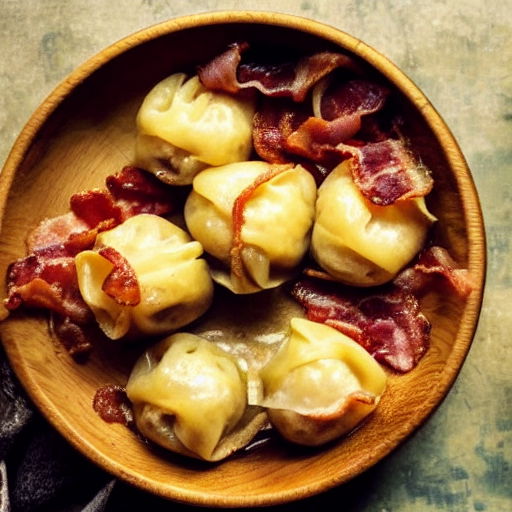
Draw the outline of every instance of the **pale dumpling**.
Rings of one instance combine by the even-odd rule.
[[[194,175],[207,166],[218,166],[239,161],[247,160],[252,149],[252,124],[254,112],[254,100],[237,98],[225,93],[210,91],[203,87],[197,76],[189,78],[184,73],[176,73],[159,82],[146,96],[137,115],[138,136],[136,144],[135,159],[137,165],[153,173],[163,181],[171,184],[180,185],[191,184]]]
[[[315,220],[312,237],[311,252],[317,263],[336,280],[349,285],[360,286],[370,286],[382,284],[392,279],[423,247],[429,226],[436,219],[428,211],[423,198],[415,198],[396,202],[388,206],[379,206],[372,203],[365,198],[354,183],[350,171],[350,160],[346,160],[333,170],[319,188]]]
[[[94,249],[79,253],[75,259],[79,286],[82,297],[92,310],[100,327],[109,338],[117,339],[127,335],[154,335],[167,334],[195,320],[209,308],[213,297],[213,284],[205,260],[200,258],[203,251],[201,244],[192,240],[186,232],[174,224],[159,216],[148,214],[142,214],[130,218],[115,228],[98,234]],[[104,248],[113,248],[126,260],[135,273],[140,292],[140,302],[135,305],[120,304],[102,289],[103,284],[115,266],[99,252]]]
[[[300,166],[270,164],[262,161],[247,161],[204,170],[194,178],[193,189],[186,202],[184,212],[187,226],[193,238],[201,242],[206,252],[213,256],[210,266],[214,280],[236,293],[251,293],[278,286],[293,275],[308,249],[316,197],[316,184],[310,173]]]
[[[179,333],[168,337],[144,353],[133,368],[126,387],[127,395],[133,405],[137,428],[145,437],[166,448],[182,454],[210,461],[221,460],[248,443],[267,421],[263,408],[248,405],[246,376],[236,358],[210,342],[196,335],[185,333]]]
[[[353,340],[331,327],[301,318],[292,318],[290,324],[290,335],[272,359],[260,371],[262,395],[257,402],[267,408],[270,421],[285,439],[298,444],[313,446],[324,444],[352,430],[377,407],[386,385],[386,374],[368,352]]]

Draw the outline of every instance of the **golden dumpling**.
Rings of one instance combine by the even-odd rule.
[[[184,209],[186,224],[191,234],[215,260],[210,263],[214,280],[236,293],[251,293],[277,286],[291,277],[308,249],[316,196],[316,185],[310,173],[300,166],[270,164],[262,161],[247,161],[204,170],[194,179],[193,189],[188,198]]]
[[[298,444],[314,446],[326,443],[350,431],[375,409],[386,387],[386,374],[368,352],[353,340],[331,327],[301,318],[292,318],[290,325],[290,335],[275,355],[259,372],[263,393],[257,403],[267,408],[270,421],[283,437]]]
[[[75,258],[79,287],[84,300],[91,308],[101,329],[112,339],[117,339],[129,334],[137,335],[142,334],[155,335],[168,333],[193,321],[209,309],[213,296],[213,285],[205,260],[199,258],[203,251],[201,243],[191,240],[187,233],[172,223],[156,215],[143,214],[132,217],[111,230],[100,233],[97,237],[94,249],[79,253]],[[113,264],[99,252],[104,248],[112,248],[125,258],[135,273],[140,292],[140,301],[135,305],[120,304],[102,289],[103,284],[113,269]]]
[[[248,405],[246,376],[235,357],[208,341],[192,334],[178,333],[163,340],[144,353],[133,368],[126,387],[127,395],[133,405],[136,424],[140,432],[149,439],[162,446],[176,452],[210,461],[220,460],[246,445],[266,422],[266,415],[261,408]]]
[[[252,149],[252,121],[254,113],[253,100],[236,98],[227,94],[207,90],[202,85],[196,75],[189,79],[184,73],[176,73],[161,81],[149,92],[138,112],[137,123],[139,133],[136,145],[136,164],[157,175],[164,182],[180,185],[190,184],[195,174],[207,166],[218,166],[247,159]]]
[[[379,206],[372,203],[365,198],[354,183],[350,171],[350,160],[339,165],[332,171],[319,188],[315,220],[312,237],[311,252],[318,264],[336,280],[349,285],[362,286],[379,285],[392,279],[423,247],[429,226],[436,219],[428,212],[423,198],[415,198],[396,202],[388,206]]]

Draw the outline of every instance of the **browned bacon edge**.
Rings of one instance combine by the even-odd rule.
[[[359,71],[359,67],[350,56],[332,52],[320,52],[313,55],[304,57],[295,62],[288,62],[277,65],[265,65],[254,63],[241,63],[243,53],[249,49],[249,44],[245,42],[237,42],[230,45],[227,50],[219,55],[203,66],[198,68],[199,79],[206,88],[231,93],[236,93],[244,89],[257,89],[266,96],[277,97],[288,97],[297,102],[302,102],[313,85],[336,68],[342,67]]]
[[[245,207],[259,186],[269,181],[278,175],[291,169],[293,165],[272,166],[265,172],[259,175],[254,182],[242,190],[234,202],[232,210],[233,233],[232,246],[230,251],[231,261],[231,272],[237,277],[242,279],[245,275],[245,271],[242,259],[242,251],[244,244],[242,237],[242,231],[245,220]]]
[[[170,213],[174,207],[174,201],[169,188],[150,174],[134,167],[125,167],[119,173],[106,177],[107,190],[95,190],[74,194],[70,201],[71,211],[63,215],[43,221],[29,237],[27,242],[29,254],[11,264],[6,275],[7,297],[4,303],[7,310],[12,311],[20,307],[39,308],[49,310],[54,314],[53,331],[71,354],[77,356],[91,350],[85,332],[93,320],[93,314],[81,296],[78,285],[74,256],[79,252],[93,247],[98,233],[114,227],[128,218],[139,213],[151,213],[159,215]],[[136,305],[140,300],[140,291],[134,272],[124,258],[111,248],[104,248],[104,256],[115,265],[104,286],[107,293],[120,303],[127,305]]]
[[[376,360],[399,372],[404,373],[412,370],[428,348],[428,336],[431,326],[419,309],[419,304],[415,297],[395,288],[392,292],[377,293],[367,297],[328,283],[322,283],[309,280],[296,282],[292,290],[293,297],[305,308],[308,319],[328,325],[335,328],[353,339],[366,349]]]
[[[432,246],[422,251],[416,261],[413,265],[405,269],[395,278],[393,282],[396,287],[420,297],[427,291],[435,287],[444,289],[448,288],[453,293],[462,298],[466,298],[475,287],[475,284],[472,276],[468,270],[464,268],[459,268],[456,262],[445,248],[438,246]]]
[[[353,140],[361,131],[363,119],[382,110],[389,94],[388,87],[359,76],[330,82],[328,76],[335,68],[347,69],[359,75],[361,71],[352,59],[339,53],[322,52],[280,65],[270,65],[242,63],[242,57],[249,47],[248,42],[238,42],[197,70],[204,87],[236,94],[243,89],[257,89],[265,96],[254,118],[253,137],[255,150],[261,158],[271,163],[280,163],[309,161],[311,165],[305,167],[313,171],[316,180],[320,181],[326,174],[325,169],[331,169],[348,157],[354,182],[368,200],[380,206],[390,205],[396,201],[427,195],[432,189],[433,181],[427,168],[414,158],[403,139],[367,140]],[[313,94],[317,112],[313,116],[311,106],[304,101],[307,94],[317,84]]]
[[[139,284],[134,270],[126,259],[118,251],[111,247],[104,247],[99,250],[99,254],[113,264],[113,268],[102,284],[102,290],[118,304],[126,306],[135,306],[139,304],[141,299],[141,294]]]

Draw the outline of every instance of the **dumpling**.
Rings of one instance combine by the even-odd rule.
[[[142,214],[130,218],[115,228],[101,233],[97,236],[94,250],[83,251],[76,256],[75,260],[80,291],[85,301],[91,308],[100,327],[110,339],[118,339],[128,334],[133,335],[145,334],[150,335],[166,334],[195,320],[209,308],[213,297],[213,286],[206,261],[199,258],[203,251],[201,244],[192,240],[185,231],[161,217],[149,214]],[[123,304],[104,291],[104,283],[116,266],[100,252],[105,248],[112,249],[127,261],[134,272],[141,298],[136,305]]]
[[[290,164],[274,165],[260,161],[247,161],[204,170],[194,179],[193,189],[186,202],[184,212],[187,226],[193,238],[201,242],[206,252],[216,259],[210,263],[214,280],[236,293],[251,293],[277,286],[291,277],[308,249],[316,196],[316,184],[311,174],[299,165],[294,167]]]
[[[252,149],[252,123],[254,112],[254,100],[236,98],[227,94],[207,90],[202,85],[196,75],[189,79],[184,73],[176,73],[159,82],[146,96],[137,114],[137,124],[139,133],[136,145],[136,164],[155,174],[163,181],[171,184],[180,185],[190,184],[195,174],[207,166],[218,166],[239,161],[247,160]]]
[[[168,337],[144,353],[133,368],[126,387],[127,396],[133,404],[136,426],[142,434],[159,445],[176,452],[210,461],[221,460],[247,444],[267,421],[265,411],[259,407],[248,405],[246,375],[234,357],[212,343],[196,335],[185,333],[179,333]]]
[[[415,198],[396,202],[388,206],[379,206],[372,203],[365,198],[354,183],[350,172],[349,161],[345,161],[332,171],[319,188],[315,220],[312,237],[311,251],[314,258],[320,266],[336,280],[349,285],[362,286],[370,286],[382,284],[392,279],[419,251],[423,247],[429,226],[436,219],[428,211],[423,198]]]
[[[375,409],[386,387],[386,374],[368,352],[353,340],[331,327],[301,318],[292,318],[290,324],[290,335],[275,355],[260,371],[262,387],[262,396],[258,402],[267,409],[270,421],[285,439],[298,444],[313,446],[324,444],[352,430]]]

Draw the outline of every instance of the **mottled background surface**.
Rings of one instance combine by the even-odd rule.
[[[108,45],[134,31],[174,16],[219,9],[268,9],[306,16],[335,26],[363,40],[386,55],[411,77],[426,94],[454,132],[469,163],[479,192],[485,216],[488,241],[488,278],[483,312],[473,347],[453,388],[441,407],[417,433],[388,458],[344,488],[335,490],[318,500],[293,507],[296,511],[324,507],[328,497],[335,500],[335,509],[370,512],[429,512],[437,510],[507,512],[512,510],[512,341],[512,251],[509,232],[512,206],[512,2],[508,0],[470,0],[417,2],[413,0],[306,0],[302,1],[250,0],[161,0],[104,1],[98,0],[0,0],[0,162],[4,161],[13,142],[31,113],[44,98],[73,68]]]

